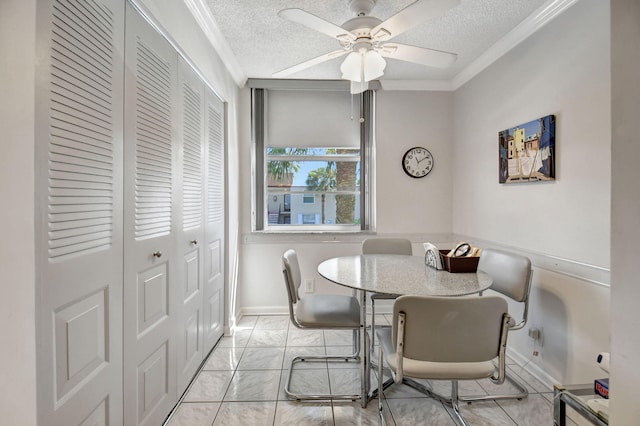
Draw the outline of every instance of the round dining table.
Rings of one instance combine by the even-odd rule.
[[[424,258],[416,256],[367,254],[363,255],[344,256],[331,258],[320,263],[317,268],[320,275],[326,279],[342,286],[364,291],[394,295],[447,296],[458,296],[478,293],[489,288],[492,283],[492,278],[487,274],[482,272],[466,273],[452,273],[442,270],[437,270],[425,264]]]
[[[336,284],[358,290],[360,303],[362,330],[360,334],[361,362],[361,380],[362,408],[366,407],[367,403],[371,396],[369,375],[370,363],[370,351],[366,326],[366,293],[379,293],[398,296],[405,295],[432,296],[461,296],[479,293],[491,287],[492,279],[488,274],[480,271],[468,273],[452,273],[442,270],[437,270],[425,264],[425,258],[417,256],[366,254],[330,258],[320,263],[317,268],[319,274],[324,278]]]

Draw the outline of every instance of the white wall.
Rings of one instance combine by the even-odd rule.
[[[588,279],[604,276],[609,265],[610,181],[610,31],[608,2],[597,0],[581,0],[454,93],[454,149],[452,165],[454,169],[453,233],[482,241],[487,245],[505,246],[533,253],[535,267],[531,301],[530,324],[544,328],[544,342],[540,357],[533,359],[532,364],[541,368],[552,377],[565,383],[588,382],[601,373],[594,360],[599,352],[609,350],[609,289],[604,287],[543,269],[574,271],[580,277]],[[548,115],[556,114],[556,181],[546,183],[498,184],[498,131]],[[510,345],[527,358],[533,353],[526,331],[510,335]]]
[[[455,172],[454,228],[457,233],[508,243],[512,245],[604,267],[609,267],[610,109],[610,76],[608,3],[600,0],[582,0],[572,7],[457,91],[455,95],[455,143],[454,162]],[[499,131],[549,114],[556,114],[556,181],[549,183],[523,184],[498,184],[497,135]]]
[[[448,92],[378,92],[377,107],[377,136],[376,147],[377,235],[410,237],[414,242],[414,254],[423,255],[421,243],[430,239],[448,237],[451,232],[451,173],[450,169],[452,136],[452,94]],[[250,91],[244,88],[241,92],[240,115],[240,156],[241,232],[243,236],[240,251],[238,306],[246,313],[284,312],[287,302],[281,268],[281,255],[287,248],[294,248],[298,251],[303,277],[316,280],[316,292],[347,291],[318,277],[315,267],[319,262],[333,256],[359,253],[362,236],[283,236],[271,235],[251,236],[251,154]],[[428,148],[435,157],[435,166],[430,175],[422,179],[409,178],[402,170],[401,162],[404,152],[415,145]]]
[[[35,258],[34,235],[34,129],[35,39],[36,29],[35,14],[36,0],[3,0],[0,4],[0,50],[2,57],[0,64],[0,126],[2,130],[0,164],[0,254],[0,283],[3,293],[0,299],[0,334],[2,341],[0,352],[0,417],[3,425],[36,425],[35,314],[35,281],[34,266]]]
[[[377,142],[376,146],[377,228],[379,233],[406,233],[410,234],[439,233],[450,233],[452,225],[451,213],[452,201],[452,170],[450,166],[452,161],[453,131],[452,101],[453,97],[451,92],[411,92],[403,91],[391,92],[379,91],[377,97]],[[427,148],[434,157],[434,168],[425,178],[416,179],[408,177],[401,168],[402,155],[409,149],[416,146]]]
[[[640,289],[638,277],[638,260],[635,248],[640,238],[640,198],[638,194],[640,143],[638,131],[638,119],[640,115],[640,87],[638,80],[640,68],[640,4],[637,0],[620,0],[611,2],[612,44],[612,226],[612,289],[611,296],[612,304],[611,327],[612,342],[611,379],[611,424],[618,425],[637,424],[640,417],[640,405],[637,400],[637,392],[640,387],[640,316],[638,305],[640,298]]]

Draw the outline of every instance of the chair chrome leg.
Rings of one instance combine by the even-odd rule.
[[[371,333],[371,342],[370,353],[374,353],[375,339],[375,297],[370,297],[371,303],[371,329],[370,327]]]
[[[333,356],[329,355],[321,356],[317,355],[297,356],[293,358],[289,367],[287,381],[284,389],[285,393],[289,399],[301,401],[304,400],[350,400],[355,401],[363,397],[361,394],[307,394],[295,393],[291,391],[291,382],[294,365],[299,362],[316,361],[342,361],[347,362],[351,360],[360,361],[360,356],[359,330],[356,329],[354,335],[354,353],[342,356],[338,355]]]
[[[451,401],[451,405],[455,416],[454,420],[457,420],[456,423],[461,426],[467,426],[467,425],[460,412],[458,403],[459,399],[458,390],[458,380],[452,380]]]
[[[382,350],[379,350],[378,359],[378,378],[377,376],[378,384],[378,410],[381,422],[382,425],[386,426],[386,422],[384,417],[383,408],[383,402],[384,396],[383,391],[384,387],[383,382],[384,379],[383,374],[383,355]]]
[[[502,400],[515,399],[520,400],[527,397],[529,393],[527,388],[522,382],[508,374],[505,375],[505,380],[513,384],[519,391],[517,394],[509,394],[487,395],[461,397],[460,400],[466,402],[470,403],[476,401],[498,400]]]

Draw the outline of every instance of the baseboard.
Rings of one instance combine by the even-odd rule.
[[[236,323],[238,323],[243,316],[248,315],[289,315],[289,310],[288,306],[255,306],[253,307],[247,307],[241,308],[237,317]]]
[[[508,347],[508,356],[521,368],[546,386],[551,390],[555,384],[562,383],[547,373],[538,365],[530,362],[531,358],[526,356],[514,349]]]

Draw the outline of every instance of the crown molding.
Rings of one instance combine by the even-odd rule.
[[[456,90],[522,42],[536,32],[579,0],[550,0],[542,6],[493,45],[468,66],[455,76],[451,81],[452,90]]]
[[[379,81],[383,90],[388,91],[451,91],[455,90],[452,85],[452,82],[448,80],[384,80],[385,79]]]
[[[217,25],[215,20],[204,0],[183,0],[185,4],[198,23],[201,29],[220,57],[223,64],[226,68],[237,85],[242,88],[245,85],[247,78],[232,51],[230,46]]]

